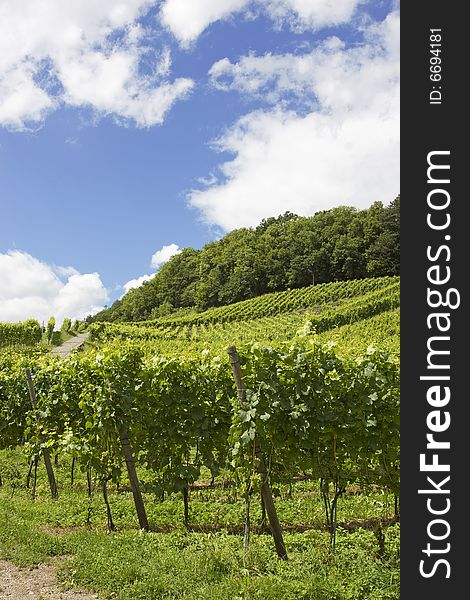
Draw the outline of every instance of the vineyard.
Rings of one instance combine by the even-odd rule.
[[[186,324],[219,323],[230,321],[247,320],[291,312],[296,310],[315,307],[319,308],[327,306],[333,303],[360,296],[378,290],[399,286],[399,277],[387,277],[363,279],[320,284],[298,289],[268,294],[255,298],[216,308],[210,309],[199,314],[187,315],[180,317],[171,316],[152,321],[143,322],[140,324],[151,328]]]
[[[377,316],[370,330],[369,343],[391,344],[395,353],[399,352],[398,335],[398,309],[400,298],[399,280],[395,277],[380,278],[323,284],[302,289],[268,295],[227,306],[209,310],[198,314],[162,318],[158,320],[135,323],[97,323],[90,326],[91,339],[99,343],[115,340],[137,340],[146,347],[148,351],[174,355],[190,355],[209,348],[214,352],[223,352],[229,344],[248,344],[254,341],[269,344],[282,343],[293,338],[298,330],[308,323],[311,331],[323,336],[325,342],[331,339],[331,332],[345,325],[360,324],[358,331],[363,328],[365,323]],[[365,337],[359,333],[354,340],[364,354],[367,347],[361,347]],[[343,335],[342,342],[349,340],[350,335]],[[387,328],[389,323],[393,331]],[[394,322],[390,322],[389,314]]]
[[[0,323],[0,348],[15,347],[27,347],[39,344],[42,338],[42,329],[38,322],[34,320],[29,320],[22,323]]]
[[[19,508],[12,522],[43,504],[55,526],[75,529],[68,539],[78,558],[64,573],[67,580],[119,598],[398,598],[397,551],[399,506],[399,278],[387,277],[325,284],[268,295],[199,313],[177,315],[136,323],[92,324],[87,348],[62,359],[49,353],[9,347],[0,352],[0,494],[15,494]],[[136,563],[134,577],[119,585],[114,559],[99,555],[102,573],[111,568],[115,580],[106,587],[87,571],[89,539],[105,553],[116,549],[118,535],[129,542],[129,552],[135,552],[135,533],[140,531],[142,552],[158,563],[163,539],[175,565],[187,550],[202,556],[195,561],[206,574],[194,589],[166,582],[165,592],[152,590],[143,565]],[[360,564],[372,560],[367,577],[357,583],[345,582],[356,558]],[[11,530],[0,539],[6,559],[10,558],[16,543]],[[39,340],[23,337],[19,343],[34,346]],[[26,325],[15,327],[19,340]],[[101,538],[103,528],[115,534]],[[15,326],[4,326],[5,337]],[[53,536],[41,540],[47,548]]]

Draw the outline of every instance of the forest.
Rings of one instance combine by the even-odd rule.
[[[102,321],[136,321],[159,318],[180,309],[202,311],[208,308],[230,304],[267,293],[305,287],[313,284],[355,279],[398,275],[400,262],[400,196],[386,206],[381,202],[376,202],[366,209],[360,210],[347,206],[340,206],[304,217],[288,212],[280,216],[264,219],[257,227],[236,229],[217,240],[206,245],[200,250],[185,248],[163,265],[151,279],[140,286],[131,290],[110,307],[87,319],[88,323]]]

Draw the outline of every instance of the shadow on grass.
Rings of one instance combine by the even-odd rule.
[[[383,527],[387,527],[395,524],[400,521],[399,517],[393,516],[394,517],[376,518],[350,521],[348,522],[339,522],[337,526],[351,534],[360,529],[364,529],[374,531],[378,526]],[[218,533],[223,532],[231,535],[244,536],[244,524],[205,524],[194,524],[184,528],[186,531],[196,533]],[[282,524],[282,528],[285,533],[303,533],[309,531],[328,531],[327,524]],[[89,528],[85,526],[71,527],[55,527],[46,525],[37,527],[38,531],[51,535],[61,536],[75,532],[84,530]],[[182,525],[172,525],[151,525],[148,532],[166,534],[183,529]],[[252,532],[257,535],[271,535],[271,531],[268,525],[252,525]],[[117,532],[129,531],[129,528],[117,528]],[[106,529],[103,524],[103,531]]]

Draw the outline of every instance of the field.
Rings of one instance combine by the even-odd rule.
[[[25,566],[53,561],[65,586],[87,588],[106,598],[135,599],[179,598],[196,599],[269,598],[338,600],[399,598],[399,279],[389,277],[319,285],[270,295],[199,313],[176,313],[154,321],[91,325],[87,348],[62,360],[12,333],[0,356],[0,511],[0,558]],[[276,541],[277,521],[288,560],[283,560]],[[236,346],[231,365],[226,347]],[[25,370],[30,369],[32,388],[28,388]],[[44,468],[50,458],[49,478]],[[274,499],[274,517],[268,499]],[[235,384],[236,370],[243,379]]]

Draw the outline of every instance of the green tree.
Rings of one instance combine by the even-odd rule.
[[[228,304],[274,291],[303,287],[316,283],[398,274],[400,257],[400,223],[399,196],[386,208],[380,201],[361,211],[351,206],[339,206],[329,210],[320,211],[309,217],[303,217],[287,212],[282,215],[265,219],[255,228],[241,228],[230,232],[217,241],[206,244],[202,250],[186,248],[166,262],[153,277],[142,285],[131,290],[109,308],[88,319],[87,323],[95,321],[135,321],[157,317],[169,310],[193,307],[198,310]]]
[[[399,196],[390,203],[389,207],[385,207],[380,203],[375,203],[369,210],[366,229],[366,233],[367,247],[365,251],[365,257],[367,265],[367,276],[372,276],[377,277],[387,275],[398,275],[400,268],[400,198]]]
[[[72,325],[71,320],[70,318],[65,318],[63,321],[61,328],[61,332],[66,333],[66,334],[70,333]]]
[[[48,343],[51,343],[53,334],[54,332],[56,322],[55,317],[51,316],[47,324],[47,330],[46,328],[47,335],[47,339]]]

